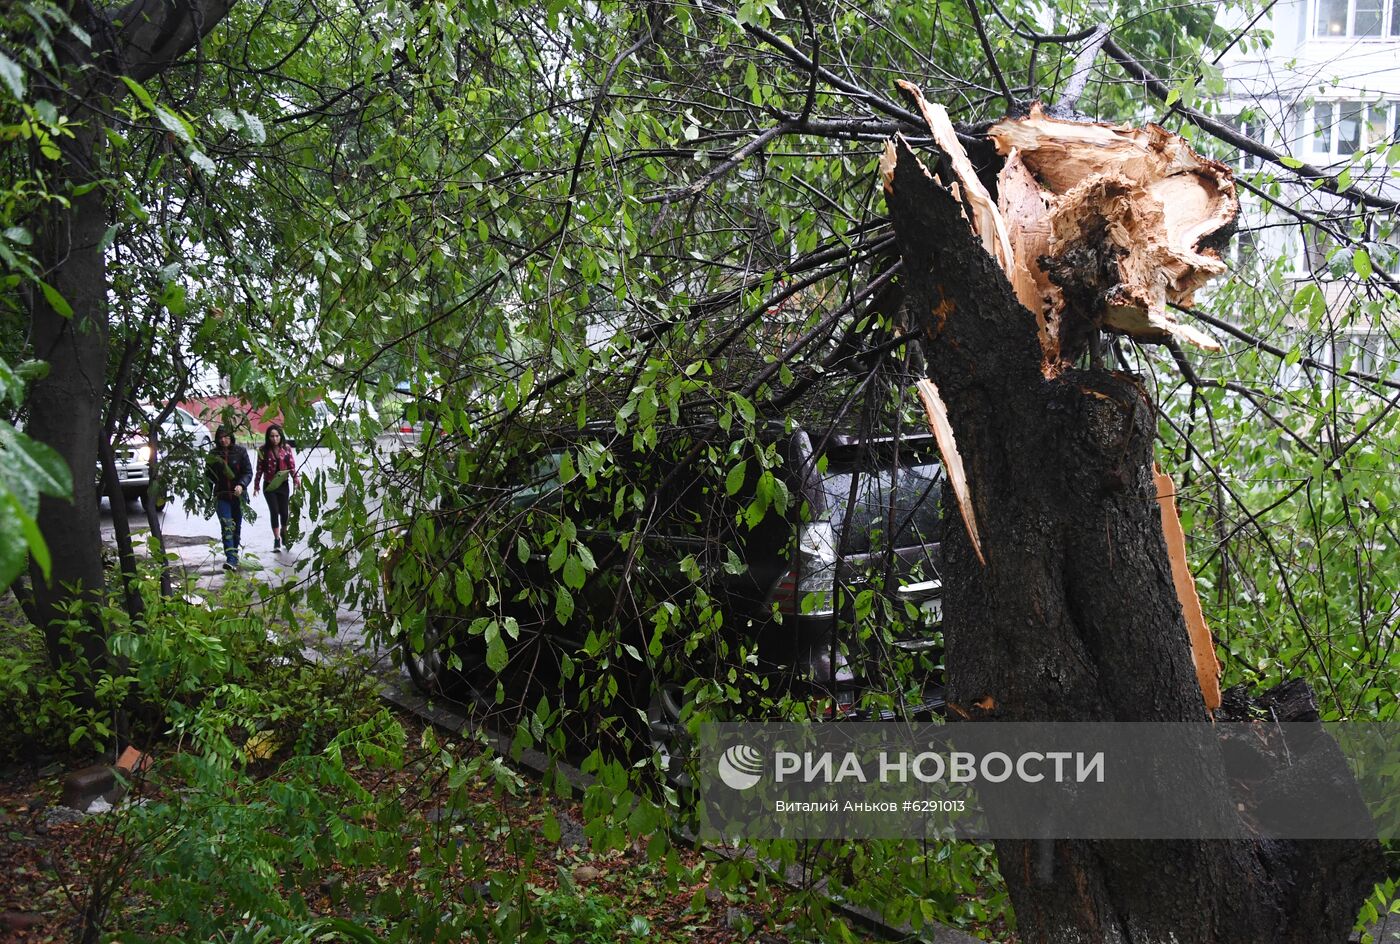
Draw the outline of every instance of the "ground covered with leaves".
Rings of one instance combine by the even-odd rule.
[[[832,902],[836,899],[875,910],[892,924],[958,925],[993,941],[1010,941],[1008,911],[989,848],[965,843],[773,843],[730,856],[680,840],[688,804],[662,788],[656,770],[595,751],[580,762],[592,781],[584,791],[558,767],[527,777],[505,752],[555,741],[548,720],[533,714],[515,728],[512,746],[479,733],[441,730],[382,700],[383,674],[352,653],[333,652],[293,604],[253,581],[233,581],[207,592],[165,596],[143,579],[144,612],[134,621],[117,605],[102,609],[109,646],[121,659],[50,670],[39,633],[15,612],[0,614],[0,702],[8,708],[0,729],[0,939],[26,941],[398,942],[863,940]],[[154,762],[134,775],[113,810],[84,816],[62,804],[64,777],[86,765],[110,762],[117,740],[143,750]]]
[[[449,884],[458,900],[477,900],[487,921],[505,903],[533,916],[520,929],[522,938],[546,941],[675,941],[714,942],[778,937],[763,931],[768,905],[753,889],[722,891],[712,883],[712,867],[695,851],[669,846],[675,875],[640,841],[607,853],[591,852],[579,802],[549,796],[492,762],[484,769],[500,775],[454,784],[454,776],[422,754],[399,766],[358,759],[345,765],[355,784],[376,800],[392,799],[406,819],[396,827],[420,839],[408,852],[408,869],[372,862],[334,861],[308,875],[287,876],[278,884],[302,897],[310,924],[325,918],[324,931],[336,931],[334,919],[364,923],[365,911],[378,912],[387,926],[395,910],[405,913],[424,903],[423,871],[434,871],[439,888]],[[83,912],[91,906],[93,884],[111,880],[115,871],[141,871],[141,856],[125,818],[131,810],[166,799],[175,786],[168,759],[134,783],[130,798],[114,812],[83,818],[60,805],[61,781],[68,768],[57,762],[11,766],[0,772],[0,822],[7,837],[0,854],[0,920],[10,940],[33,942],[71,939]],[[116,932],[180,936],[177,926],[151,927],[168,909],[148,892],[133,891],[129,899],[111,906],[125,916],[110,928]],[[285,780],[286,770],[270,760],[255,760],[269,787]],[[434,743],[415,718],[401,718],[412,743]],[[460,741],[440,747],[457,750],[468,745]],[[223,838],[211,831],[206,838],[214,843]],[[327,820],[327,830],[346,825]],[[469,861],[456,854],[470,849]]]

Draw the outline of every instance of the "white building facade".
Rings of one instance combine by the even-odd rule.
[[[1223,109],[1245,132],[1295,161],[1325,169],[1339,180],[1390,199],[1400,199],[1400,16],[1400,0],[1280,0],[1253,27],[1254,38],[1236,47],[1222,62],[1228,97]],[[1396,294],[1372,273],[1398,274],[1400,235],[1394,210],[1361,206],[1296,182],[1273,188],[1265,174],[1286,180],[1289,174],[1250,155],[1236,157],[1238,177],[1267,194],[1242,190],[1244,209],[1236,251],[1237,277],[1249,278],[1270,260],[1284,257],[1283,275],[1295,286],[1316,281],[1327,304],[1325,317],[1300,304],[1291,321],[1303,335],[1310,355],[1339,368],[1400,380],[1400,320],[1395,316]],[[1220,19],[1236,30],[1249,21],[1249,15],[1234,11]]]

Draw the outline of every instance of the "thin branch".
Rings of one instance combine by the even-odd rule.
[[[781,37],[762,27],[752,24],[745,24],[745,31],[782,53],[787,59],[805,70],[813,71],[831,85],[864,101],[874,109],[902,122],[917,134],[921,133],[928,127],[921,117],[886,98],[841,77],[816,63]],[[967,144],[976,144],[979,140],[960,132],[959,137]]]
[[[818,76],[820,67],[820,35],[815,26],[807,0],[799,0],[803,17],[811,42],[812,51],[811,56],[813,67],[810,71],[809,82],[806,98],[801,116],[801,120],[805,122],[810,116],[815,102]]]
[[[1020,25],[1012,22],[1001,10],[994,0],[988,0],[988,5],[997,16],[1010,31],[1021,38],[1029,40],[1037,44],[1063,44],[1076,42],[1089,38],[1100,26],[1089,27],[1074,33],[1066,34],[1042,34],[1031,31]]]
[[[991,45],[982,19],[977,7],[977,0],[967,0],[967,4],[988,65],[1006,102],[1006,108],[1009,113],[1014,107],[1015,103],[1008,84],[1000,68]]]
[[[779,135],[795,130],[795,124],[788,122],[784,122],[768,129],[743,146],[732,153],[727,159],[687,186],[641,198],[642,203],[660,203],[664,206],[681,199],[698,196],[713,183],[738,166],[745,160]]]
[[[1176,310],[1181,311],[1241,340],[1252,347],[1270,354],[1284,360],[1289,356],[1288,352],[1250,333],[1227,321],[1217,318],[1197,309],[1187,309],[1172,305]],[[1392,381],[1374,374],[1350,370],[1342,370],[1309,357],[1303,357],[1297,362],[1306,367],[1326,371],[1359,383],[1372,384],[1400,391],[1400,382]]]
[[[1315,457],[1319,456],[1317,449],[1294,430],[1273,414],[1258,397],[1256,392],[1245,386],[1234,382],[1202,379],[1197,373],[1178,342],[1173,339],[1164,343],[1186,381],[1192,388],[1215,387],[1238,393],[1250,401],[1256,409],[1277,427],[1283,431],[1302,448]]]
[[[573,213],[578,183],[590,139],[609,94],[609,88],[622,63],[652,41],[658,24],[654,21],[647,24],[639,38],[614,58],[599,85],[599,89],[576,151],[567,194],[564,203],[563,217],[554,234],[542,242],[541,246],[566,233]]]
[[[1294,204],[1270,195],[1263,189],[1240,177],[1236,177],[1235,182],[1299,222],[1310,225],[1327,234],[1338,242],[1354,246],[1362,245],[1361,241],[1357,240],[1320,218],[1301,210]],[[1377,266],[1373,261],[1372,274],[1394,292],[1400,292],[1400,283],[1394,276]]]

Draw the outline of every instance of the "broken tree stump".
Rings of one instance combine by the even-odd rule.
[[[903,138],[889,144],[880,167],[902,262],[903,324],[917,337],[962,469],[962,495],[945,494],[945,519],[968,524],[944,530],[943,563],[948,700],[959,716],[973,720],[1207,722],[1203,691],[1164,533],[1153,467],[1156,410],[1142,384],[1130,374],[1076,364],[1101,327],[1149,340],[1182,336],[1164,303],[1183,303],[1210,272],[1235,211],[1232,184],[1203,159],[1190,166],[1189,181],[1153,182],[1152,166],[1175,173],[1185,158],[1158,128],[1140,134],[1096,126],[1085,134],[1121,150],[1146,150],[1140,168],[1124,160],[1091,178],[1058,182],[1052,170],[1073,166],[1063,154],[1073,136],[1052,138],[1033,122],[1008,136],[1022,165],[1004,177],[999,202],[1016,219],[1004,228],[1012,264],[999,257],[1000,236],[974,228],[989,217],[982,203],[969,210],[956,158],[949,179],[936,180]],[[1375,842],[1171,841],[998,841],[996,845],[1025,942],[1165,944],[1320,944],[1342,941],[1381,864]],[[1151,192],[1174,194],[1185,184],[1202,189],[1200,225],[1184,225],[1176,212],[1155,217],[1166,233],[1140,243],[1131,227],[1147,222]],[[1227,771],[1204,764],[1187,773],[1204,785],[1223,815],[1234,815]]]

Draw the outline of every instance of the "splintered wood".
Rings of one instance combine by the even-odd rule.
[[[1155,125],[1140,129],[1049,118],[1036,104],[1027,117],[1001,120],[988,131],[1006,161],[999,177],[1001,206],[1016,258],[1007,273],[1020,298],[1046,328],[1042,336],[1047,375],[1053,375],[1081,352],[1091,333],[1101,327],[1144,341],[1180,340],[1212,350],[1220,347],[1213,337],[1176,321],[1168,305],[1191,307],[1196,290],[1225,269],[1217,243],[1228,235],[1240,208],[1229,168],[1195,153],[1183,139]],[[1043,210],[1027,192],[1028,174],[1039,188]]]
[[[957,179],[958,189],[953,192],[971,209],[970,218],[988,253],[1007,271],[1013,263],[1012,251],[1006,227],[996,205],[977,175],[957,135],[945,108],[941,105],[928,103],[915,84],[902,80],[896,83],[914,99],[929,127],[936,144],[947,156]]]
[[[945,405],[936,385],[930,379],[922,379],[917,382],[917,391],[925,410],[926,418],[942,456],[945,470],[974,550],[980,563],[985,566],[986,562],[975,517],[968,481]]]
[[[1171,477],[1154,467],[1154,479],[1164,535],[1167,544],[1174,584],[1187,626],[1191,644],[1194,665],[1207,710],[1214,711],[1221,706],[1221,692],[1219,684],[1220,666],[1216,656],[1212,637],[1206,624],[1194,581],[1187,559],[1185,537],[1175,502],[1176,490]]]
[[[1058,319],[1051,320],[1050,313],[1060,311],[1064,296],[1036,261],[1050,253],[1051,229],[1049,198],[1025,165],[1018,152],[1008,157],[999,177],[999,210],[1005,221],[1012,252],[1012,265],[1006,272],[1020,302],[1035,316],[1044,364],[1059,364],[1059,342]]]

